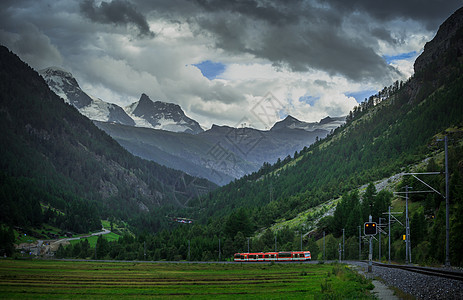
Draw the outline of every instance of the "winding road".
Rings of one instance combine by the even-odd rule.
[[[90,238],[88,237],[103,235],[111,233],[111,231],[107,229],[103,228],[102,227],[102,231],[83,236],[78,237],[66,238],[55,240],[45,240],[47,241],[42,240],[38,240],[37,242],[38,247],[42,247],[43,243],[46,242],[50,242],[48,243],[50,244],[45,246],[44,252],[48,252],[48,250],[55,252],[58,248],[60,244],[64,244],[68,243],[73,240],[77,240],[81,239]]]

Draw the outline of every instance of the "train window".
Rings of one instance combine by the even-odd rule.
[[[278,257],[283,258],[288,258],[292,257],[292,256],[291,252],[280,252],[279,254],[278,252]]]
[[[269,255],[264,255],[264,258],[269,258]]]
[[[258,255],[258,258],[261,258],[259,259],[263,258],[263,255]]]

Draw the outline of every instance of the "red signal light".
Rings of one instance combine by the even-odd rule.
[[[377,224],[374,222],[366,222],[364,225],[364,234],[367,235],[376,235],[377,233]]]

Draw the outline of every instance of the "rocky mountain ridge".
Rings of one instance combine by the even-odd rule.
[[[318,122],[312,122],[312,123],[301,121],[289,115],[283,120],[275,123],[273,127],[269,130],[272,130],[270,131],[279,130],[283,128],[292,129],[301,129],[306,131],[325,130],[329,132],[344,124],[346,120],[346,116],[338,117],[332,117],[328,116],[322,119]]]
[[[461,37],[463,34],[461,24],[463,24],[463,7],[452,14],[439,28],[434,38],[425,44],[423,53],[417,58],[414,64],[414,69],[415,73],[419,73],[432,63],[437,62],[440,68],[447,63],[443,58],[443,56],[451,47],[453,52],[463,53],[463,43]]]
[[[48,68],[40,72],[52,90],[90,119],[100,128],[117,140],[123,147],[133,154],[169,167],[183,171],[191,175],[206,178],[217,184],[222,185],[257,170],[265,163],[274,163],[309,146],[319,138],[323,138],[333,130],[345,123],[345,117],[326,117],[319,122],[307,123],[290,116],[276,123],[268,132],[251,128],[237,128],[215,125],[205,132],[197,122],[187,117],[179,105],[150,99],[148,95],[142,94],[139,100],[124,108],[87,95],[80,87],[77,81],[70,73],[58,68]]]
[[[41,212],[40,203],[48,204],[54,208],[69,211],[69,219],[64,226],[70,230],[80,232],[87,229],[76,220],[86,222],[85,217],[92,211],[92,221],[99,222],[99,213],[125,219],[149,212],[151,216],[165,205],[176,206],[199,194],[187,185],[193,182],[213,189],[215,185],[203,179],[192,177],[182,172],[170,169],[150,161],[143,160],[132,155],[107,134],[97,128],[92,121],[85,117],[72,106],[64,103],[50,88],[46,81],[5,47],[0,47],[0,139],[5,147],[0,147],[0,190],[2,195],[8,195],[2,202],[0,221],[6,220],[14,224],[20,224],[29,217],[40,224]],[[183,185],[175,184],[181,179]],[[75,94],[79,94],[79,89],[74,89]],[[73,81],[68,77],[66,84]]]
[[[48,84],[50,88],[66,102],[74,106],[84,115],[90,119],[95,121],[116,123],[131,126],[144,127],[165,130],[175,132],[183,132],[195,134],[205,131],[201,127],[198,122],[187,117],[179,105],[160,101],[152,101],[146,94],[142,94],[140,100],[124,108],[117,105],[89,95],[81,89],[77,81],[71,73],[56,67],[51,67],[38,71]]]
[[[134,120],[137,126],[164,130],[174,132],[182,132],[194,134],[200,133],[204,131],[201,127],[198,122],[186,116],[185,114],[179,105],[172,103],[168,103],[160,101],[152,101],[147,95],[143,93],[140,98],[140,100],[126,107],[125,110]]]

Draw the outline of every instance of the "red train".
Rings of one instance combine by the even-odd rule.
[[[311,260],[311,255],[310,251],[292,251],[290,252],[270,252],[262,253],[264,252],[254,253],[236,253],[234,256],[234,262],[256,262],[260,261],[264,262],[279,261],[302,261]]]

